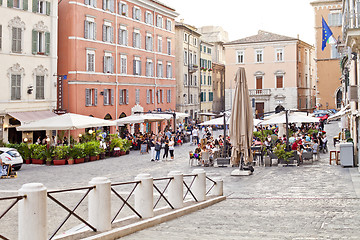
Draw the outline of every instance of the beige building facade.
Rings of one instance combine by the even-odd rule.
[[[197,119],[200,111],[200,70],[199,66],[200,56],[200,35],[195,27],[186,24],[182,22],[177,22],[175,26],[176,64],[176,84],[177,88],[176,107],[177,111],[181,112],[188,113],[190,119]]]
[[[316,95],[317,109],[340,109],[342,104],[343,92],[341,85],[341,71],[339,65],[340,55],[336,44],[327,44],[324,50],[322,52],[322,17],[324,18],[331,30],[335,39],[342,41],[342,15],[341,11],[342,7],[342,0],[318,0],[311,3],[314,9],[315,17],[315,42],[317,79],[316,80]]]
[[[225,44],[225,59],[226,63],[225,78],[225,93],[226,109],[231,109],[234,95],[235,84],[234,79],[238,67],[245,67],[250,97],[252,99],[254,111],[257,118],[263,117],[263,113],[275,111],[275,107],[282,106],[286,109],[298,109],[304,111],[311,111],[315,105],[314,92],[313,88],[314,84],[314,47],[298,39],[284,36],[260,30],[257,35],[252,36],[226,43]]]
[[[213,83],[212,78],[213,74],[212,57],[213,45],[204,41],[201,41],[200,48],[200,104],[200,113],[213,113]],[[205,121],[209,119],[203,114],[200,118],[200,120]]]

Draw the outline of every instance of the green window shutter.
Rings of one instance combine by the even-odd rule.
[[[0,0],[0,7],[2,4],[2,0]]]
[[[23,10],[26,11],[28,10],[28,0],[23,0]]]
[[[33,3],[32,8],[32,12],[37,13],[38,11],[38,0],[33,0],[32,3]]]
[[[50,9],[51,11],[50,7],[50,5],[51,7],[50,2],[46,2],[46,15],[50,16]]]
[[[13,0],[7,0],[7,7],[12,8],[13,8]]]
[[[50,54],[50,32],[45,32],[45,54],[48,55]]]
[[[37,36],[38,32],[36,30],[32,30],[32,54],[36,55],[37,53]]]

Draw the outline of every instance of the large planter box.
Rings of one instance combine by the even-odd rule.
[[[288,159],[288,161],[283,160],[285,159],[279,159],[279,163],[283,165],[285,165],[294,164],[294,160],[295,159],[292,158]]]
[[[41,165],[45,163],[45,160],[39,159],[32,159],[32,164],[37,164]]]
[[[54,159],[53,161],[54,165],[65,165],[66,163],[66,159]]]
[[[84,163],[85,159],[83,158],[76,158],[78,159],[74,159],[75,163],[75,164]]]
[[[89,161],[95,161],[97,158],[97,156],[90,156],[89,159]]]

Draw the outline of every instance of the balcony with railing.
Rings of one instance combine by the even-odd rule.
[[[346,2],[345,4],[343,12],[343,22],[342,26],[343,38],[347,46],[353,47],[355,42],[355,45],[360,45],[360,2],[356,1],[353,6],[349,6]]]
[[[270,96],[271,94],[271,90],[269,89],[249,89],[249,95],[252,96]]]
[[[189,71],[190,73],[194,73],[194,72],[198,71],[198,67],[199,69],[198,65],[194,64],[189,64],[188,68],[189,66]]]

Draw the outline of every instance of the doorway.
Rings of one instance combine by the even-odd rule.
[[[258,119],[263,118],[264,114],[264,103],[262,102],[258,103],[254,103],[256,104],[255,108],[256,118]]]

